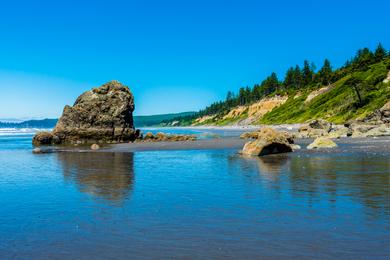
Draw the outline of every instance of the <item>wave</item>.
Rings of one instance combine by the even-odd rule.
[[[50,131],[53,129],[41,128],[0,128],[0,136],[8,136],[27,135],[33,135],[38,132],[43,131]]]

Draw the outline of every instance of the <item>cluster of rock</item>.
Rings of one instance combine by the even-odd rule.
[[[386,136],[390,136],[390,100],[381,108],[372,113],[362,120],[361,120],[347,124],[346,125],[350,130],[349,134],[353,137],[363,137]]]
[[[349,128],[343,125],[335,125],[325,120],[321,119],[316,119],[311,121],[307,124],[302,126],[298,129],[298,133],[295,137],[302,138],[314,138],[323,137],[334,138],[347,137],[349,132]]]
[[[184,135],[178,134],[180,135],[172,134],[165,134],[160,132],[156,134],[154,134],[150,132],[149,132],[142,136],[136,141],[147,142],[152,142],[171,141],[169,142],[176,141],[194,141],[198,138],[194,135]]]
[[[307,124],[299,128],[297,138],[310,138],[325,137],[335,139],[333,138],[348,137],[367,137],[386,136],[390,136],[390,100],[381,108],[372,113],[362,120],[358,120],[352,121],[343,125],[336,125],[322,119],[313,120]]]
[[[38,133],[33,139],[33,143],[35,146],[55,144],[82,144],[105,143],[133,141],[139,137],[139,131],[135,129],[133,124],[134,98],[128,87],[117,81],[112,81],[86,92],[77,98],[73,106],[65,106],[63,113],[54,129],[51,133],[47,132]]]
[[[264,127],[259,131],[247,133],[242,134],[240,137],[244,139],[255,139],[246,143],[241,153],[245,155],[257,156],[261,156],[271,154],[284,153],[291,152],[295,150],[300,149],[300,146],[294,143],[294,135],[290,133],[282,131],[277,131],[273,129],[268,127]],[[314,142],[308,145],[306,149],[332,148],[337,147],[337,144],[332,141],[331,139],[323,137],[319,137],[314,140]]]

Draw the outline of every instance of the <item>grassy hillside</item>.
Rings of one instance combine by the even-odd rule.
[[[316,97],[306,104],[305,101],[311,90],[308,90],[297,97],[297,93],[292,93],[286,103],[266,114],[258,123],[266,124],[285,123],[299,123],[315,118],[323,118],[335,123],[342,123],[352,119],[363,118],[369,113],[383,106],[390,98],[390,90],[389,83],[386,84],[382,82],[386,77],[389,71],[390,63],[390,59],[386,59],[385,61],[372,65],[365,71],[351,72],[333,84],[329,91]],[[357,86],[362,101],[360,102],[354,86]]]
[[[347,61],[341,68],[333,69],[329,60],[325,59],[322,67],[317,71],[315,65],[306,60],[302,68],[298,65],[290,67],[286,72],[283,80],[279,80],[277,74],[273,73],[259,84],[256,84],[252,87],[241,87],[237,93],[229,91],[225,100],[214,103],[195,114],[186,117],[174,118],[175,124],[188,125],[270,124],[293,123],[301,123],[311,119],[323,118],[336,123],[342,123],[350,120],[363,118],[375,110],[383,106],[390,98],[390,79],[384,82],[385,78],[390,77],[390,53],[379,43],[375,51],[365,48],[358,50],[355,56]]]

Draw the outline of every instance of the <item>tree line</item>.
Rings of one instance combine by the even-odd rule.
[[[364,48],[357,51],[356,55],[345,63],[341,68],[334,70],[329,59],[325,59],[320,69],[317,70],[315,64],[306,60],[303,63],[302,67],[298,65],[293,66],[288,69],[285,74],[283,80],[280,80],[274,71],[259,84],[256,84],[252,87],[241,87],[237,93],[228,90],[225,100],[213,103],[209,106],[195,114],[191,116],[178,118],[174,119],[179,121],[184,120],[189,120],[204,116],[224,113],[237,106],[246,105],[256,102],[267,96],[278,94],[283,94],[288,92],[327,85],[337,81],[349,73],[356,71],[363,71],[368,69],[368,66],[379,62],[390,56],[390,53],[379,43],[376,49],[372,51],[368,48]]]

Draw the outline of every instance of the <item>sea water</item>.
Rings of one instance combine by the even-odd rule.
[[[307,258],[321,257],[334,258],[390,258],[390,152],[383,149],[379,152],[373,147],[367,152],[354,148],[353,144],[342,145],[332,152],[306,152],[302,150],[291,154],[270,156],[261,158],[248,158],[240,156],[235,149],[183,151],[154,151],[130,153],[58,153],[35,155],[31,153],[32,133],[14,131],[0,136],[0,259],[45,259],[49,258],[92,259],[185,258],[195,259],[288,257]]]

